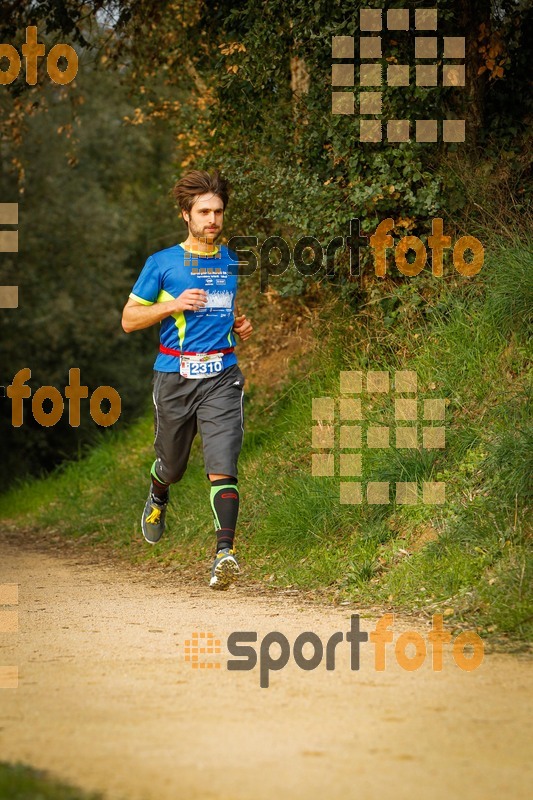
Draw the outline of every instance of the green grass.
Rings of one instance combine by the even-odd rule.
[[[0,763],[0,800],[101,800],[101,794],[86,793],[52,779],[44,772],[32,769],[21,764],[12,764]]]
[[[314,364],[306,376],[295,373],[277,399],[262,405],[260,391],[253,391],[245,406],[248,433],[240,463],[242,500],[239,527],[239,548],[249,580],[321,590],[331,597],[407,611],[448,612],[450,623],[516,639],[530,638],[533,618],[531,599],[531,530],[527,523],[532,497],[533,437],[531,422],[531,376],[528,359],[533,298],[531,259],[524,242],[489,247],[484,271],[479,278],[442,280],[421,277],[400,283],[375,281],[368,289],[367,302],[358,312],[325,292],[319,297],[324,303]],[[137,531],[153,454],[152,410],[127,431],[107,436],[85,457],[43,480],[29,482],[0,497],[0,514],[70,536],[111,543],[134,559],[197,567],[199,580],[208,566],[213,546],[213,527],[199,441],[195,441],[186,477],[170,492],[176,501],[169,509],[167,534],[156,548],[146,548]],[[444,398],[446,437],[445,450],[363,449],[363,481],[412,482],[445,481],[445,505],[400,505],[392,497],[389,505],[340,505],[338,477],[311,477],[312,397],[340,397],[339,370],[415,370],[418,377],[418,399]],[[363,438],[368,425],[395,427],[393,394],[364,396]],[[420,402],[417,423],[421,429],[425,423]],[[340,452],[337,432],[334,449],[337,463]]]

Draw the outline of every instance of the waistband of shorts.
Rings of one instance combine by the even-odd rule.
[[[184,351],[180,351],[167,347],[160,343],[159,350],[160,352],[167,355],[171,355],[176,357],[180,357],[183,355],[209,355],[218,353],[227,354],[233,352],[235,348],[234,347],[224,348],[202,352]]]

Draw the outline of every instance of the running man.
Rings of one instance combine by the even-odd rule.
[[[218,173],[193,170],[184,175],[174,187],[173,194],[188,228],[188,237],[184,242],[155,253],[148,258],[123,310],[122,326],[127,333],[160,323],[160,351],[154,363],[153,391],[156,459],[151,467],[151,484],[141,521],[142,534],[148,543],[156,544],[164,531],[170,484],[177,483],[185,473],[193,440],[199,428],[202,440],[205,469],[211,484],[211,505],[214,517],[217,541],[210,582],[212,589],[226,589],[236,579],[240,571],[234,547],[234,538],[239,507],[238,472],[237,464],[243,440],[243,393],[244,379],[235,355],[236,334],[244,341],[252,334],[252,326],[243,314],[235,318],[238,264],[235,256],[231,258],[227,247],[214,245],[222,230],[224,213],[229,197],[229,183]]]

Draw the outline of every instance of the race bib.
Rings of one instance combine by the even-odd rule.
[[[190,379],[202,379],[213,376],[223,371],[223,353],[215,353],[212,354],[180,355],[180,375],[185,378]]]

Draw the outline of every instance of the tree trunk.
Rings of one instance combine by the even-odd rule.
[[[480,56],[478,38],[482,22],[489,30],[491,25],[491,0],[459,0],[458,7],[458,34],[465,36],[465,67],[467,100],[465,114],[467,129],[475,140],[478,130],[484,126],[484,99],[487,79],[485,75],[478,75],[478,70],[482,64]]]

